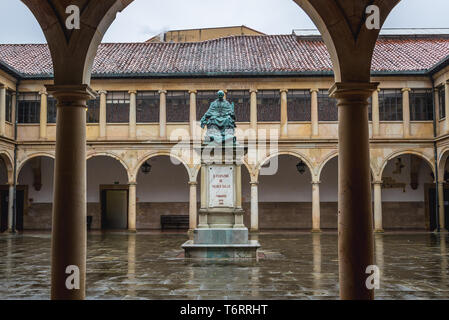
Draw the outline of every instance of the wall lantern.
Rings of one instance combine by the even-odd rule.
[[[296,166],[297,169],[300,174],[302,175],[304,174],[306,170],[306,166],[304,162],[301,160]]]
[[[142,164],[141,170],[143,174],[149,174],[151,171],[152,166],[146,161],[143,165]]]

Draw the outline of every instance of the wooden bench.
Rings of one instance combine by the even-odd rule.
[[[187,215],[164,215],[162,216],[161,217],[161,228],[162,230],[173,229],[188,229],[189,227],[189,216]]]

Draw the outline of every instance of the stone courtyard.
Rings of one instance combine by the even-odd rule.
[[[258,239],[262,245],[257,262],[193,262],[184,259],[181,244],[189,238],[183,233],[108,233],[92,232],[88,236],[87,279],[87,299],[148,299],[152,300],[187,299],[227,299],[231,300],[252,299],[339,299],[338,281],[337,233],[333,232],[318,234],[294,232],[267,232],[259,234]],[[381,271],[380,289],[376,291],[376,299],[449,299],[449,238],[448,234],[416,233],[388,233],[375,235],[375,260]],[[48,299],[50,295],[50,233],[27,233],[20,235],[0,235],[0,299]]]

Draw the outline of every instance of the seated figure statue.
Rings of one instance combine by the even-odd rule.
[[[235,135],[235,130],[236,126],[235,121],[235,113],[234,104],[229,103],[228,101],[224,99],[224,92],[220,90],[218,93],[218,99],[212,102],[208,110],[201,120],[201,128],[207,127],[207,131],[205,141],[206,143],[223,144],[231,143],[235,144],[236,140]]]

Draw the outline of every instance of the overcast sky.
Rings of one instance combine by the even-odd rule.
[[[155,35],[167,30],[239,25],[245,25],[268,34],[290,34],[293,29],[314,28],[313,23],[293,0],[147,0],[136,0],[129,7],[119,14],[116,20],[105,35],[104,42],[137,42],[144,41]],[[394,28],[449,28],[449,0],[402,0],[387,20],[385,27]],[[34,17],[20,0],[1,0],[2,6],[0,13],[0,43],[43,43],[45,39]]]

